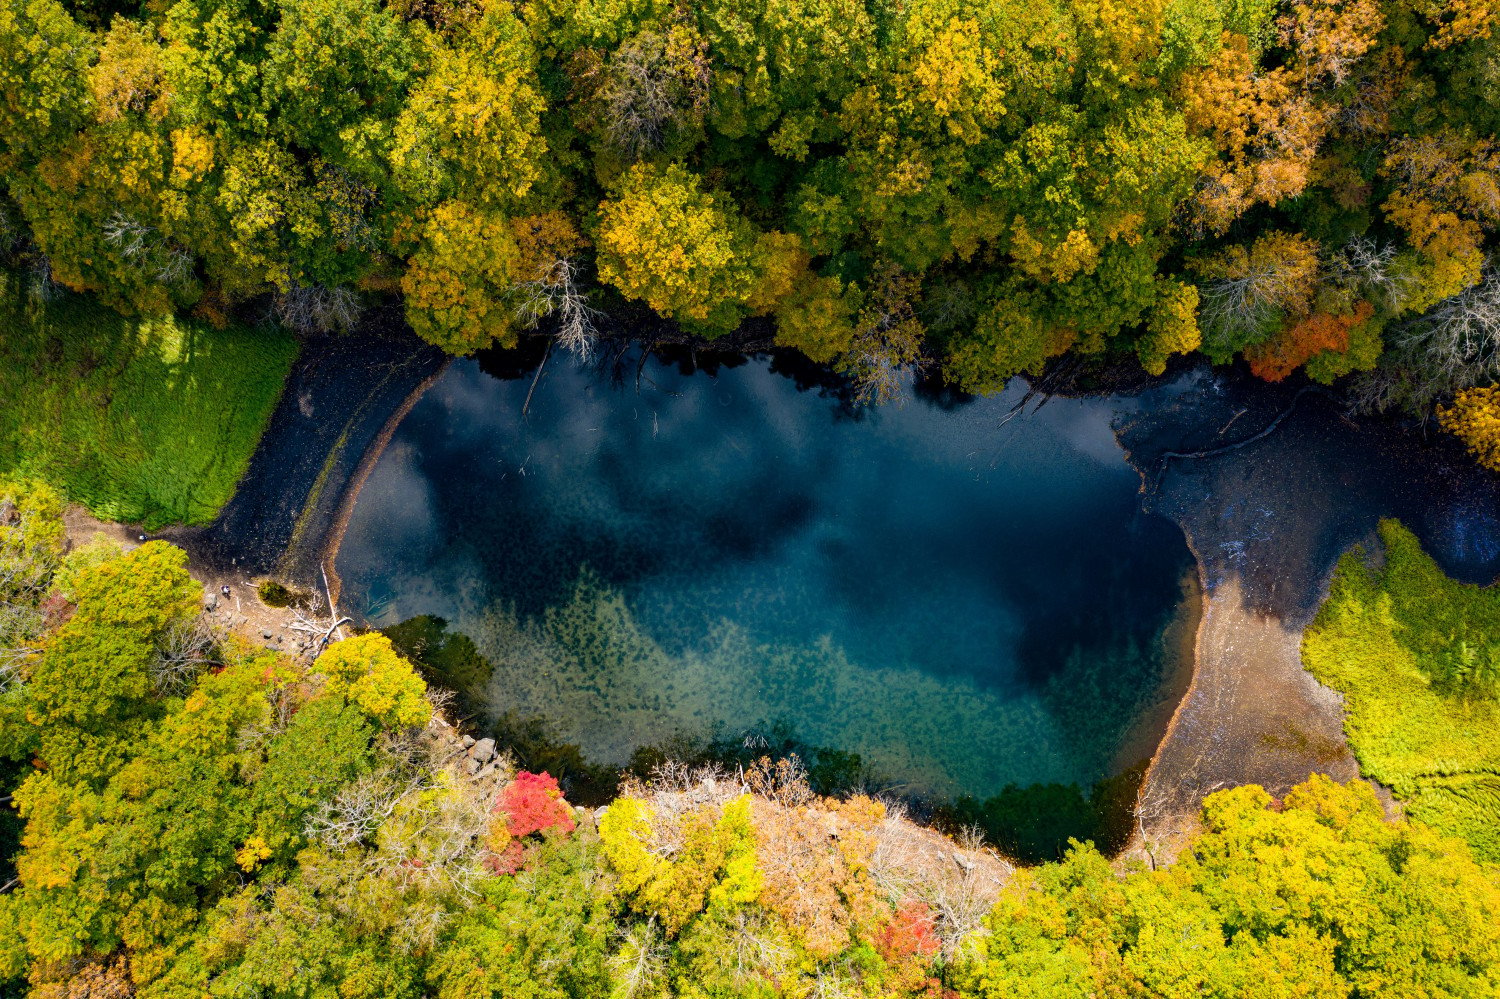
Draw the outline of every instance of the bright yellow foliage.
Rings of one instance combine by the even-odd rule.
[[[1483,236],[1500,226],[1500,145],[1492,139],[1477,139],[1456,130],[1446,129],[1433,134],[1397,141],[1382,163],[1382,174],[1397,180],[1397,187],[1383,206],[1390,221],[1405,230],[1412,246],[1421,253],[1427,265],[1422,286],[1402,305],[1416,312],[1479,282],[1484,262]]]
[[[1453,45],[1492,37],[1495,26],[1500,23],[1500,3],[1495,0],[1417,0],[1411,5],[1438,26],[1428,44],[1434,49],[1446,49]]]
[[[434,37],[430,39],[431,70],[412,93],[396,125],[391,160],[397,179],[408,193],[424,201],[458,197],[477,204],[505,208],[524,197],[541,176],[547,157],[546,141],[540,132],[540,118],[545,106],[536,77],[535,53],[525,29],[511,12],[498,6],[484,15],[455,46]]]
[[[1163,286],[1148,315],[1146,334],[1136,343],[1136,350],[1142,366],[1151,375],[1161,375],[1165,370],[1167,360],[1171,355],[1188,353],[1201,347],[1202,339],[1196,316],[1199,299],[1197,287],[1176,282],[1163,282]]]
[[[453,354],[467,354],[493,345],[514,346],[516,334],[506,297],[516,282],[520,255],[510,223],[503,216],[456,201],[446,201],[432,210],[423,231],[423,240],[410,260],[401,282],[408,320],[419,336]]]
[[[376,721],[389,728],[420,726],[426,724],[431,715],[431,706],[425,697],[426,685],[416,674],[411,664],[397,654],[388,639],[380,633],[369,633],[334,643],[317,659],[315,669],[327,678],[327,692],[333,696],[342,696]]]
[[[214,164],[214,144],[212,139],[204,130],[197,128],[175,129],[171,134],[172,164],[171,183],[177,187],[184,187],[206,175]]]
[[[1458,393],[1451,406],[1438,409],[1441,427],[1460,438],[1482,465],[1500,472],[1500,387],[1469,388]]]
[[[1070,231],[1059,241],[1048,240],[1044,242],[1036,237],[1023,220],[1018,218],[1012,225],[1010,251],[1017,265],[1023,272],[1040,280],[1066,282],[1078,273],[1092,271],[1099,259],[1099,248],[1084,231],[1076,229]]]
[[[236,864],[245,872],[251,872],[263,861],[271,857],[272,851],[262,836],[254,835],[245,840],[244,844],[235,853]]]
[[[636,911],[659,918],[670,935],[678,934],[696,915],[711,907],[730,908],[751,903],[760,897],[763,876],[757,865],[749,796],[742,796],[718,808],[709,803],[672,820],[658,815],[646,802],[626,796],[615,801],[599,824],[599,831],[605,857],[620,878],[620,888]],[[668,839],[673,846],[669,856],[662,847]]]
[[[1226,35],[1225,44],[1208,67],[1189,74],[1183,85],[1188,122],[1209,135],[1221,153],[1221,161],[1209,168],[1196,207],[1201,221],[1213,231],[1223,232],[1234,219],[1258,202],[1272,206],[1303,193],[1310,179],[1310,168],[1338,107],[1319,102],[1311,92],[1301,89],[1291,70],[1283,66],[1265,72],[1257,66],[1244,36]]]
[[[908,23],[912,41],[920,46],[906,72],[896,78],[893,107],[903,114],[946,132],[949,137],[967,144],[979,143],[1005,112],[1005,86],[996,78],[1001,58],[984,43],[977,21],[954,16],[933,30],[924,25]]]
[[[102,42],[98,62],[88,74],[97,120],[106,123],[117,121],[127,113],[145,113],[158,120],[168,113],[170,100],[166,90],[159,45],[144,28],[124,18],[117,18]]]
[[[642,300],[663,316],[692,321],[719,332],[735,326],[756,289],[752,258],[755,246],[749,227],[728,209],[724,197],[703,191],[696,176],[676,163],[664,168],[638,163],[623,175],[617,194],[600,205],[600,222],[596,240],[600,280],[616,287],[628,298]]]

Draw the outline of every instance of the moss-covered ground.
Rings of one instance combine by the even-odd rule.
[[[1410,532],[1392,520],[1380,524],[1381,557],[1357,549],[1344,557],[1337,569],[1329,597],[1303,641],[1303,659],[1315,676],[1344,694],[1347,708],[1346,731],[1364,774],[1389,786],[1411,817],[1468,840],[1481,858],[1500,862],[1500,589],[1465,584],[1446,577]]]
[[[235,325],[220,330],[184,319],[130,319],[74,295],[38,307],[16,291],[16,280],[0,277],[0,474],[43,479],[103,519],[141,523],[150,530],[172,523],[203,523],[211,520],[234,492],[274,408],[296,353],[296,342],[286,332]]]

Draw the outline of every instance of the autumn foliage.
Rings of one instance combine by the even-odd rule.
[[[1316,355],[1326,351],[1342,353],[1350,348],[1350,330],[1370,320],[1374,311],[1369,302],[1359,302],[1352,314],[1338,315],[1315,313],[1300,321],[1283,328],[1266,341],[1248,348],[1243,352],[1252,372],[1258,377],[1271,382],[1281,381]]]
[[[421,684],[379,634],[339,641],[312,665],[224,636],[210,640],[217,667],[198,669],[170,694],[156,687],[170,653],[165,637],[201,614],[179,550],[157,541],[129,551],[64,550],[59,499],[44,489],[6,483],[0,492],[15,508],[0,527],[0,574],[15,639],[42,650],[0,686],[0,759],[22,833],[0,858],[12,871],[0,899],[0,986],[9,994],[159,998],[218,995],[568,999],[609,995],[741,999],[977,999],[1274,995],[1482,995],[1500,972],[1500,887],[1464,843],[1407,820],[1388,821],[1369,786],[1314,777],[1276,801],[1258,787],[1231,788],[1205,799],[1200,833],[1169,868],[1114,865],[1085,845],[1060,862],[1022,871],[974,840],[956,841],[901,817],[900,802],[815,795],[795,757],[730,770],[667,765],[627,783],[599,820],[570,808],[549,774],[510,771],[505,759],[476,769],[447,724],[420,726]],[[60,588],[76,601],[76,613],[61,623],[30,615]],[[1454,629],[1442,626],[1428,637],[1446,649]],[[1466,826],[1484,844],[1493,830]]]
[[[493,817],[488,835],[488,845],[493,855],[489,864],[498,873],[514,873],[524,863],[525,838],[533,836],[566,835],[573,832],[576,826],[571,808],[563,798],[557,782],[551,775],[520,771],[500,793],[492,810]]]
[[[861,400],[887,401],[923,366],[968,390],[990,392],[1064,354],[1135,355],[1154,374],[1174,355],[1202,350],[1218,362],[1254,349],[1256,366],[1270,373],[1305,355],[1325,381],[1374,366],[1393,328],[1475,285],[1497,239],[1496,0],[1320,0],[1183,3],[983,0],[765,0],[748,8],[735,0],[493,4],[434,0],[291,0],[269,5],[193,0],[109,7],[73,0],[16,0],[0,8],[0,251],[41,296],[63,285],[136,315],[192,310],[219,323],[258,299],[301,332],[346,328],[383,297],[398,292],[413,330],[453,354],[513,345],[524,330],[551,332],[581,354],[592,341],[591,313],[634,302],[704,338],[722,337],[753,317],[770,317],[777,340],[849,375]],[[1256,317],[1255,325],[1226,338],[1207,262],[1254,254],[1267,233],[1301,241],[1319,265],[1308,291],[1328,301]],[[1327,266],[1360,240],[1380,246],[1385,273],[1354,287]],[[1322,347],[1362,299],[1374,310],[1339,363]],[[1419,354],[1391,360],[1398,382],[1424,363]],[[1466,387],[1439,370],[1436,397]]]
[[[1459,437],[1482,464],[1500,472],[1500,389],[1493,387],[1481,387],[1460,392],[1449,407],[1439,409],[1439,418],[1443,428]]]

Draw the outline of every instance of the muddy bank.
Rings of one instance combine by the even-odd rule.
[[[1381,517],[1397,517],[1414,530],[1445,570],[1460,579],[1489,583],[1500,570],[1500,494],[1495,477],[1479,469],[1445,436],[1425,440],[1419,428],[1402,428],[1386,420],[1350,420],[1327,392],[1252,384],[1205,373],[1169,405],[1137,417],[1118,435],[1143,478],[1144,503],[1180,524],[1198,561],[1205,602],[1195,641],[1195,674],[1146,775],[1139,799],[1141,833],[1167,855],[1193,825],[1201,797],[1223,787],[1259,782],[1277,796],[1316,771],[1344,780],[1359,774],[1344,737],[1342,699],[1302,669],[1300,639],[1323,598],[1333,566],[1346,549],[1371,534]]]
[[[196,570],[206,576],[245,579],[270,575],[302,588],[320,585],[320,566],[375,454],[411,401],[448,363],[445,355],[395,324],[379,324],[355,333],[312,337],[305,341],[265,433],[235,496],[206,528],[176,530],[166,535],[189,551]]]

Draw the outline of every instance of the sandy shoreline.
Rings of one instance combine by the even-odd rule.
[[[1137,798],[1137,826],[1130,852],[1139,857],[1166,861],[1196,828],[1200,800],[1217,789],[1259,783],[1277,798],[1315,772],[1343,781],[1361,777],[1345,737],[1343,698],[1304,670],[1301,637],[1325,598],[1337,559],[1352,546],[1371,537],[1380,517],[1396,517],[1413,529],[1446,572],[1486,583],[1500,568],[1472,539],[1500,525],[1500,492],[1493,481],[1445,440],[1425,441],[1419,432],[1380,420],[1352,421],[1326,395],[1268,388],[1262,393],[1234,392],[1214,376],[1168,405],[1121,429],[1120,440],[1142,478],[1143,502],[1180,526],[1197,564],[1204,600],[1194,643],[1192,679],[1148,768]],[[1384,788],[1376,791],[1392,815],[1400,808]],[[1174,458],[1171,454],[1213,453],[1206,457]]]

